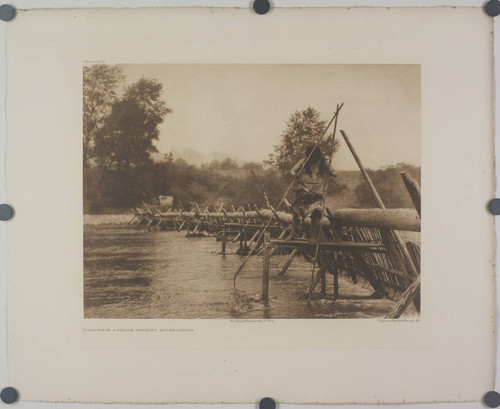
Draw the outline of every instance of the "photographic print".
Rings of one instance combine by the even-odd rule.
[[[7,244],[8,384],[17,387],[25,401],[133,403],[253,403],[268,395],[281,404],[321,404],[479,401],[494,386],[495,318],[495,222],[486,205],[495,194],[493,59],[492,19],[479,7],[315,7],[309,8],[277,7],[265,18],[243,8],[176,8],[21,10],[7,28],[6,187],[16,215],[6,224]]]
[[[420,65],[232,65],[206,64],[120,65],[90,64],[83,68],[84,263],[84,305],[86,318],[398,318],[403,314],[418,318],[420,305]]]

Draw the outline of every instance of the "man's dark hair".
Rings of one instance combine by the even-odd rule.
[[[319,146],[309,145],[306,149],[306,159],[309,158],[306,163],[304,167],[304,172],[311,176],[310,163],[314,163],[319,161],[319,174],[321,175],[327,172],[328,168],[326,162],[326,160],[323,155]]]

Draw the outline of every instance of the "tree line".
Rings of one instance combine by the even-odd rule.
[[[155,79],[142,78],[131,84],[125,84],[125,76],[119,67],[101,64],[83,67],[83,161],[84,211],[91,213],[99,213],[111,208],[124,208],[132,206],[147,198],[151,191],[152,184],[151,180],[154,170],[154,163],[151,154],[157,152],[154,142],[160,137],[158,127],[172,111],[162,99],[163,84]]]
[[[159,126],[173,111],[164,100],[163,85],[158,79],[144,77],[130,84],[123,72],[118,66],[102,65],[84,66],[83,75],[83,186],[84,213],[123,212],[144,202],[155,203],[160,195],[173,196],[176,205],[184,204],[187,208],[193,202],[217,207],[223,202],[237,206],[255,204],[260,207],[267,206],[264,190],[271,202],[277,203],[291,180],[288,172],[303,155],[307,146],[314,143],[323,132],[327,121],[320,119],[320,113],[311,107],[295,111],[286,121],[278,144],[266,161],[240,164],[231,157],[196,166],[170,153],[155,161],[152,155],[158,153],[154,143],[159,139]],[[400,179],[399,172],[408,165],[400,165],[371,172],[373,179],[388,207],[412,207]],[[350,207],[374,207],[363,181],[343,181],[340,177],[331,180],[327,194],[349,196],[348,191],[354,192],[352,203],[345,203]],[[329,133],[319,145],[325,155],[331,157],[338,149],[338,143]],[[420,181],[420,168],[413,168],[410,173]],[[293,201],[292,192],[287,199]],[[250,171],[255,170],[255,177]]]

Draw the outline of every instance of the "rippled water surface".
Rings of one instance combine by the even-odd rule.
[[[271,261],[270,300],[265,304],[259,301],[262,281],[262,257],[252,257],[236,281],[240,297],[235,297],[233,290],[233,276],[244,257],[235,254],[238,244],[229,244],[227,256],[220,255],[221,243],[212,238],[186,238],[184,232],[152,231],[139,227],[99,225],[85,225],[84,230],[84,306],[86,318],[368,318],[383,317],[392,305],[392,301],[367,299],[371,291],[352,284],[340,279],[340,300],[332,300],[332,276],[328,275],[326,299],[320,299],[319,294],[315,295],[312,300],[306,300],[303,295],[307,289],[312,267],[301,258],[296,258],[285,280],[277,279],[276,274],[289,256],[274,256]]]

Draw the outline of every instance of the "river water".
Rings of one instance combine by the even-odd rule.
[[[84,304],[85,318],[305,318],[379,318],[384,316],[391,307],[392,301],[369,299],[370,290],[352,284],[340,278],[340,299],[333,300],[333,278],[328,274],[326,299],[321,299],[318,292],[310,301],[304,298],[311,272],[311,266],[301,258],[295,258],[285,280],[277,279],[276,274],[289,256],[273,256],[271,262],[271,275],[269,293],[269,302],[265,304],[260,301],[262,278],[262,256],[252,257],[237,279],[238,298],[233,292],[233,275],[244,258],[234,253],[238,247],[237,243],[228,245],[229,254],[220,255],[221,243],[214,238],[186,238],[184,232],[160,231],[149,231],[143,228],[124,225],[84,225]]]

